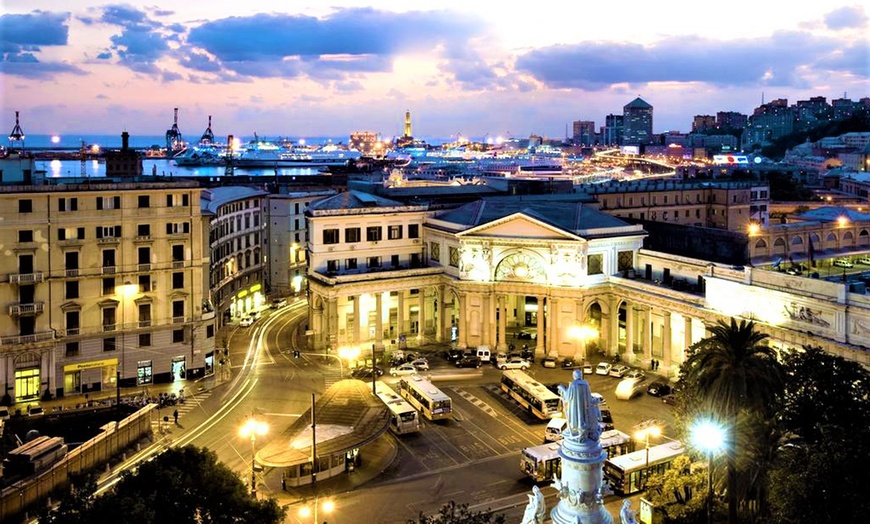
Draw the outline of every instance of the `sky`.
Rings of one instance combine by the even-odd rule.
[[[834,0],[797,2],[740,0],[710,4],[696,0],[596,2],[431,1],[249,0],[238,2],[187,0],[110,3],[74,0],[4,0],[0,5],[0,86],[0,129],[12,130],[17,110],[26,134],[101,134],[162,135],[173,123],[173,108],[179,108],[178,125],[186,139],[203,133],[211,115],[216,136],[345,136],[354,131],[374,131],[387,138],[403,134],[405,110],[411,112],[415,137],[525,138],[533,134],[555,139],[570,135],[574,120],[592,120],[598,130],[608,114],[622,114],[623,107],[639,96],[654,107],[653,132],[690,131],[693,116],[729,111],[749,114],[764,101],[785,98],[790,104],[813,97],[861,99],[870,96],[870,7],[857,0]]]

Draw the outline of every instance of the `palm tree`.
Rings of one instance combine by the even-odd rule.
[[[708,327],[711,336],[693,345],[683,367],[684,380],[688,387],[693,389],[694,397],[700,403],[698,407],[720,415],[724,420],[732,436],[727,440],[732,443],[727,454],[729,523],[737,522],[738,472],[735,456],[734,436],[740,413],[745,412],[768,416],[774,412],[778,397],[782,390],[783,378],[782,368],[776,357],[776,352],[765,344],[767,335],[758,331],[753,321],[741,320],[739,324],[733,317],[729,324],[721,320],[715,325]]]

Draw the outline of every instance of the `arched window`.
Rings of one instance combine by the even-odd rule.
[[[765,240],[763,239],[759,239],[756,243],[755,247],[757,248],[755,249],[763,249],[767,248],[767,244]]]

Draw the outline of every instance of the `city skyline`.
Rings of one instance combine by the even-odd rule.
[[[573,120],[592,120],[599,129],[607,114],[622,114],[623,106],[639,96],[654,107],[653,132],[689,131],[693,116],[731,110],[747,114],[764,101],[785,98],[791,103],[815,96],[858,99],[870,95],[867,10],[855,2],[837,0],[820,5],[778,6],[738,0],[722,13],[702,12],[694,2],[678,1],[662,6],[626,1],[617,12],[597,5],[571,5],[557,10],[513,9],[502,3],[427,2],[409,9],[393,1],[335,1],[325,7],[311,1],[274,10],[275,3],[256,1],[227,6],[192,1],[183,6],[161,0],[147,3],[114,4],[72,0],[59,7],[49,0],[11,0],[0,17],[0,41],[4,47],[2,125],[11,130],[18,110],[27,134],[87,133],[160,135],[172,125],[173,108],[179,107],[179,125],[186,138],[201,134],[211,114],[216,135],[235,134],[340,136],[356,130],[371,130],[388,138],[403,133],[404,111],[411,110],[414,135],[436,137],[567,136]]]

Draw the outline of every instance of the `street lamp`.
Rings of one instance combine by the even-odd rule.
[[[598,330],[592,326],[585,324],[582,325],[575,325],[570,327],[568,332],[569,336],[576,341],[580,341],[581,345],[581,355],[583,360],[587,360],[586,347],[588,341],[597,338],[599,334]],[[575,350],[575,352],[575,362],[577,359]]]
[[[645,487],[649,474],[649,460],[650,440],[650,436],[657,437],[661,436],[662,430],[658,425],[648,425],[637,430],[634,435],[636,440],[644,440],[646,453],[645,466],[643,478],[644,486]]]
[[[251,492],[255,499],[257,494],[255,472],[256,474],[255,457],[255,444],[257,435],[265,435],[268,430],[268,425],[264,422],[257,420],[251,415],[246,421],[240,429],[239,433],[241,437],[245,438],[250,436],[251,446]]]
[[[721,425],[710,419],[705,419],[696,422],[691,429],[691,439],[695,447],[702,451],[706,452],[708,456],[708,484],[707,507],[707,518],[708,524],[712,522],[712,512],[713,490],[712,480],[713,474],[713,458],[714,454],[722,449],[725,443],[725,430]]]
[[[334,501],[330,499],[326,499],[320,502],[319,497],[315,496],[314,502],[311,506],[307,505],[302,506],[299,510],[299,516],[304,519],[313,516],[312,522],[315,524],[319,523],[318,512],[321,511],[325,516],[333,512],[335,506]]]

